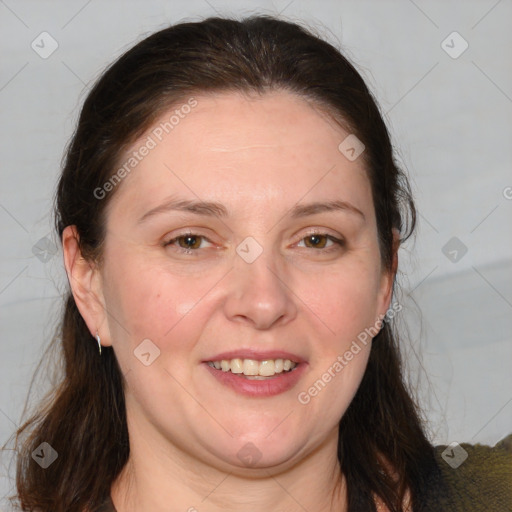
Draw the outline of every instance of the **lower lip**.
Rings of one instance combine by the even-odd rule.
[[[299,380],[307,367],[307,363],[301,363],[297,365],[293,371],[277,374],[276,376],[262,380],[253,380],[238,376],[230,371],[225,372],[212,367],[206,363],[202,363],[215,379],[242,395],[254,397],[268,397],[277,395],[285,392],[293,388]]]

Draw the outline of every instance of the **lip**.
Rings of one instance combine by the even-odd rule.
[[[229,360],[237,358],[244,359],[251,359],[259,361],[274,359],[287,359],[297,363],[306,363],[307,361],[303,358],[295,354],[288,352],[279,350],[261,351],[253,349],[239,349],[230,351],[217,354],[203,360],[204,363],[225,360]]]
[[[302,362],[297,365],[293,371],[277,374],[273,377],[263,380],[252,380],[237,376],[230,371],[225,372],[210,366],[205,362],[201,364],[219,383],[230,388],[239,394],[251,397],[271,397],[288,391],[296,385],[306,370],[308,366],[307,362]],[[238,350],[237,354],[241,354]],[[229,360],[229,357],[224,358]],[[273,359],[269,356],[268,359]]]

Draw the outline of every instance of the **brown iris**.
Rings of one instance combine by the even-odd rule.
[[[325,248],[328,239],[327,235],[315,234],[304,238],[306,247],[321,248]],[[312,245],[308,245],[308,240],[312,241]]]
[[[184,235],[177,238],[178,244],[181,247],[185,249],[196,249],[200,248],[202,236],[190,235]],[[181,242],[184,241],[185,245]]]

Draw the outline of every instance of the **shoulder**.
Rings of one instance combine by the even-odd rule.
[[[449,504],[451,511],[461,510],[475,512],[491,510],[495,512],[512,510],[512,433],[493,447],[477,444],[473,445],[465,443],[461,444],[453,443],[447,446],[436,446],[435,451],[436,457],[446,489],[447,495],[443,497],[443,502]]]

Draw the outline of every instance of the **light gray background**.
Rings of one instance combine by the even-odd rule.
[[[33,254],[33,246],[46,235],[57,244],[50,221],[51,201],[64,147],[71,134],[85,93],[104,66],[142,37],[170,23],[218,14],[240,16],[257,12],[280,13],[288,19],[301,20],[344,49],[367,80],[384,111],[402,164],[410,174],[420,214],[418,236],[400,251],[402,294],[409,338],[404,337],[404,348],[413,383],[424,407],[432,440],[436,443],[465,442],[493,444],[512,431],[512,235],[512,130],[511,1],[339,1],[278,0],[261,2],[208,0],[166,1],[30,1],[0,0],[0,42],[2,54],[0,74],[0,136],[1,162],[0,227],[2,232],[0,280],[1,336],[0,438],[4,443],[19,423],[31,376],[59,319],[59,296],[66,287],[60,251],[45,263]],[[455,60],[446,53],[441,43],[455,30],[468,42],[468,49]],[[44,30],[58,42],[58,49],[45,60],[30,47]],[[467,253],[454,263],[441,250],[455,236],[467,247]],[[9,464],[3,457],[2,495],[13,485],[6,475]],[[454,53],[462,48],[458,37],[445,40]],[[37,397],[44,389],[44,382],[34,390]]]

